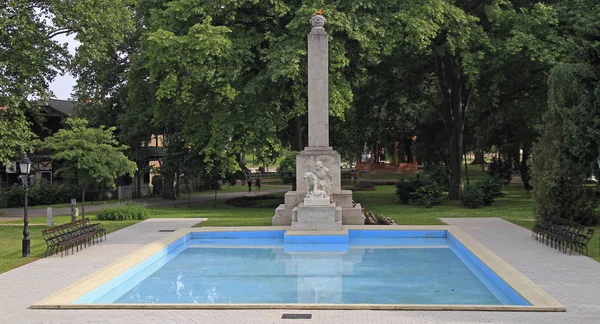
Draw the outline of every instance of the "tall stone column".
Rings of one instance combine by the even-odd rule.
[[[328,36],[324,28],[326,20],[319,11],[310,21],[312,28],[308,38],[308,145],[296,158],[296,191],[287,192],[285,196],[285,203],[278,207],[272,220],[272,225],[291,225],[293,230],[327,230],[342,229],[342,224],[364,224],[360,204],[354,204],[352,200],[352,192],[348,190],[341,190],[341,156],[329,146],[328,97]],[[319,184],[327,190],[318,190]],[[307,184],[311,182],[311,189]]]
[[[311,18],[311,23],[313,27],[308,37],[308,141],[309,147],[329,147],[328,99],[328,36],[324,28],[326,20],[322,15],[317,14]]]

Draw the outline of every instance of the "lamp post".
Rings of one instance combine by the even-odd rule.
[[[29,175],[31,167],[31,162],[25,155],[19,162],[20,168],[22,185],[23,185],[25,193],[24,202],[24,225],[22,245],[22,257],[28,257],[30,253],[30,243],[28,223],[29,223],[28,214],[28,197],[29,179]]]

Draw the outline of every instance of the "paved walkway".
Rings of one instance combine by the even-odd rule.
[[[34,310],[26,308],[31,304],[90,274],[107,264],[168,233],[159,233],[157,230],[191,226],[198,220],[190,219],[150,219],[109,235],[107,241],[64,258],[52,257],[34,262],[0,275],[0,323],[112,323],[158,323],[162,324],[205,323],[403,323],[460,323],[563,324],[600,323],[600,264],[586,257],[573,255],[569,256],[538,243],[529,237],[529,231],[497,218],[478,219],[474,218],[460,219],[443,219],[446,223],[459,226],[543,288],[567,308],[566,313],[455,312],[375,311],[356,310],[352,311],[234,310]],[[313,313],[313,320],[280,320],[283,313]]]
[[[249,195],[261,195],[278,192],[286,192],[290,190],[290,186],[281,186],[282,189],[264,190],[259,193],[253,192],[247,192],[217,193],[217,200],[222,200]],[[153,200],[135,199],[138,201],[143,201],[147,203],[149,207],[169,206],[178,205],[187,205],[188,201],[186,197],[183,196],[177,200],[151,199]],[[23,219],[24,209],[22,208],[10,208],[0,209],[4,213],[0,217],[0,221],[19,219]],[[28,217],[46,217],[46,208],[28,208]],[[191,197],[190,202],[195,203],[210,201],[215,199],[214,194],[197,196]],[[102,201],[96,201],[94,205],[90,205],[86,201],[85,212],[95,212],[105,206]],[[70,215],[71,211],[70,207],[63,207],[59,208],[54,208],[53,211],[54,216],[66,215]],[[78,202],[78,207],[81,213],[81,202]]]

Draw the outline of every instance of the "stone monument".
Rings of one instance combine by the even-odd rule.
[[[273,226],[292,226],[292,230],[333,230],[342,228],[342,224],[353,225],[364,225],[360,204],[354,204],[352,200],[352,192],[348,190],[341,190],[340,155],[329,146],[328,99],[328,36],[324,28],[326,20],[320,11],[310,19],[312,29],[308,37],[308,146],[296,157],[296,190],[285,193],[285,202],[276,209],[272,222]]]

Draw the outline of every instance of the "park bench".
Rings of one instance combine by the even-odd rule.
[[[46,257],[54,254],[60,252],[63,257],[63,252],[68,255],[69,249],[72,251],[76,248],[78,252],[80,248],[83,248],[102,240],[106,238],[106,232],[102,224],[97,223],[93,224],[89,223],[89,218],[85,218],[77,221],[51,227],[50,227],[42,231],[42,234],[47,246],[45,254]]]
[[[561,250],[565,253],[575,251],[581,254],[588,254],[587,246],[594,234],[594,229],[590,228],[584,234],[585,226],[565,219],[556,218],[551,220],[541,220],[537,222],[532,229],[532,238],[533,236],[540,242],[555,248]]]

